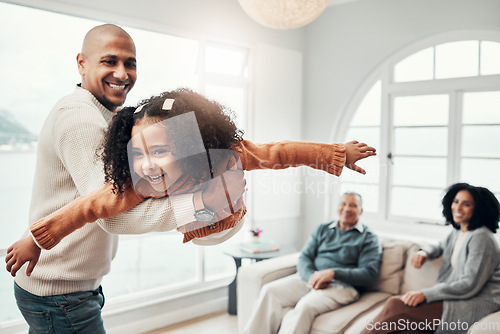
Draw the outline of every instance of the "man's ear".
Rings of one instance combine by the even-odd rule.
[[[87,58],[82,53],[78,53],[77,57],[76,57],[79,73],[83,76],[85,72],[85,67]]]

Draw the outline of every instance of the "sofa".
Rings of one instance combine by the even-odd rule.
[[[426,262],[421,269],[416,269],[409,264],[412,255],[420,248],[418,244],[409,241],[382,239],[383,259],[379,277],[373,287],[362,293],[359,300],[341,308],[318,316],[312,324],[311,334],[333,334],[338,333],[359,334],[366,324],[378,314],[385,302],[390,296],[416,290],[433,285],[441,263],[441,258]],[[240,267],[237,276],[237,308],[239,333],[243,333],[243,329],[249,318],[253,307],[262,286],[269,282],[296,272],[296,266],[300,252],[274,258]],[[500,310],[482,319],[468,330],[468,334],[474,334],[483,333],[487,334],[500,333]]]

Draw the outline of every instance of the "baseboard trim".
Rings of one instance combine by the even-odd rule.
[[[118,334],[141,333],[154,330],[199,317],[216,312],[227,310],[228,299],[227,294],[227,286],[198,292],[190,295],[179,296],[156,303],[151,303],[147,305],[138,305],[134,308],[128,308],[120,310],[115,309],[108,312],[103,312],[103,319],[107,333],[112,334]]]

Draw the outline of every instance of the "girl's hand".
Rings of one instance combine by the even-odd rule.
[[[426,261],[428,257],[428,255],[425,251],[421,250],[418,251],[418,252],[413,255],[411,259],[411,263],[415,268],[420,269],[421,267]]]
[[[11,275],[15,277],[18,270],[27,262],[29,262],[26,272],[27,276],[30,276],[40,256],[41,250],[36,244],[33,240],[31,236],[29,236],[16,242],[8,248],[6,257],[5,262],[7,263],[6,268],[11,274]]]
[[[366,174],[366,171],[355,164],[358,160],[372,156],[376,155],[376,151],[375,148],[371,147],[364,143],[360,143],[357,141],[351,141],[344,144],[345,146],[345,157],[346,155],[345,164],[346,167],[362,174]]]
[[[425,296],[423,292],[419,291],[410,291],[405,294],[400,298],[403,303],[408,306],[413,307],[414,307],[420,304],[425,301]]]

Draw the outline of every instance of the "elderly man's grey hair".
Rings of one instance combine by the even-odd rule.
[[[363,202],[362,197],[359,193],[353,192],[344,192],[342,195],[342,196],[349,195],[357,196],[358,197],[360,202],[361,208],[363,207]]]

